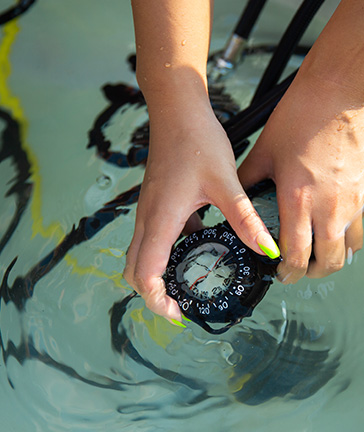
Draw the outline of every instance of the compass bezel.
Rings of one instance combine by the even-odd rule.
[[[243,317],[250,316],[254,307],[264,295],[272,281],[271,275],[261,273],[258,256],[242,242],[226,222],[213,227],[200,230],[183,239],[174,249],[171,255],[164,278],[168,295],[177,301],[183,314],[194,321],[199,322],[204,321],[214,323],[224,323],[239,320]],[[234,280],[221,294],[204,299],[198,298],[192,293],[187,292],[177,280],[176,268],[186,257],[191,251],[205,243],[219,243],[227,247],[233,255],[233,262],[237,264]]]

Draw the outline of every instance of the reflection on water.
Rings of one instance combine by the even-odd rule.
[[[341,273],[319,281],[302,280],[296,285],[287,287],[274,283],[252,317],[222,335],[212,336],[193,323],[184,330],[153,314],[145,308],[143,300],[133,294],[121,275],[132,233],[136,204],[148,150],[148,120],[143,98],[134,86],[132,73],[124,71],[129,80],[124,84],[104,84],[110,79],[105,72],[79,62],[78,49],[88,49],[92,36],[87,25],[78,27],[79,37],[68,53],[57,44],[60,35],[68,37],[62,22],[70,23],[71,17],[64,17],[64,3],[49,0],[47,4],[37,3],[23,18],[21,30],[13,21],[3,31],[0,49],[0,74],[0,281],[0,340],[2,355],[0,366],[0,412],[4,429],[16,432],[51,431],[160,431],[241,430],[241,425],[252,431],[339,431],[344,426],[355,432],[363,417],[354,400],[360,399],[364,378],[361,328],[363,324],[362,253],[357,254]],[[245,106],[268,59],[266,54],[248,56],[238,73],[212,91],[212,102],[221,120],[228,120],[238,109],[238,105]],[[83,22],[106,23],[93,39],[102,45],[102,38],[112,37],[109,22],[110,16],[101,5],[81,0],[71,11]],[[76,85],[71,75],[59,75],[52,69],[54,58],[38,32],[39,25],[46,25],[46,33],[66,65],[74,64],[88,72],[89,84],[82,80]],[[40,71],[26,54],[29,40],[38,41],[37,54],[45,66]],[[130,16],[129,6],[109,0],[120,16]],[[124,32],[125,58],[132,47],[132,32]],[[212,207],[205,212],[206,223],[213,224],[219,216]],[[301,59],[296,58],[289,67],[295,68]],[[25,78],[23,64],[29,67]]]
[[[330,357],[330,348],[317,342],[320,337],[314,330],[306,328],[304,324],[286,318],[286,310],[280,320],[273,320],[261,327],[260,323],[245,321],[245,326],[231,330],[225,338],[211,339],[206,340],[206,334],[196,328],[184,331],[179,337],[170,341],[164,349],[172,358],[163,363],[164,351],[158,352],[154,365],[148,347],[150,341],[143,343],[147,336],[134,322],[128,323],[128,314],[133,314],[135,306],[129,305],[125,300],[114,305],[111,316],[111,328],[113,348],[123,355],[128,355],[140,364],[144,364],[167,381],[181,382],[193,389],[204,390],[205,396],[216,393],[217,389],[214,378],[220,381],[222,377],[221,370],[229,371],[221,393],[232,392],[237,401],[251,405],[261,404],[275,397],[290,397],[296,399],[303,399],[311,396],[333,377],[339,364],[341,353]],[[196,356],[199,363],[203,363],[203,370],[195,376],[195,368]],[[161,364],[167,365],[169,369],[160,368]]]

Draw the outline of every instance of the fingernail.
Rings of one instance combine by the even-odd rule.
[[[183,315],[182,314],[182,319],[188,322],[192,322],[192,320],[191,320]]]
[[[267,233],[265,232],[261,232],[257,237],[257,241],[258,245],[263,252],[270,258],[272,259],[277,258],[280,256],[280,251],[276,243],[272,237]]]
[[[186,325],[185,325],[182,323],[174,319],[170,319],[171,322],[175,325],[183,328],[187,328]]]

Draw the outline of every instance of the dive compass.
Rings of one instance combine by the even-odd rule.
[[[177,244],[171,254],[164,278],[168,295],[177,301],[184,316],[198,324],[210,333],[218,334],[224,332],[233,325],[239,323],[243,318],[251,315],[256,305],[262,300],[273,280],[280,257],[274,260],[256,253],[249,248],[240,240],[227,221],[215,226],[198,231],[190,235]],[[274,185],[270,182],[265,182],[250,190],[248,195],[273,236],[277,238],[279,225]],[[216,323],[221,324],[216,328],[212,328],[209,323]]]

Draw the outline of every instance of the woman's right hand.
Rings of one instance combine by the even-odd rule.
[[[138,205],[134,236],[127,257],[127,264],[124,274],[126,281],[145,299],[147,307],[156,313],[172,319],[181,320],[181,313],[176,302],[166,295],[164,283],[162,277],[169,259],[171,249],[187,222],[197,209],[207,204],[213,204],[221,210],[242,241],[258,253],[263,254],[259,246],[261,244],[279,253],[273,240],[244,192],[237,176],[235,161],[231,146],[225,132],[216,118],[207,99],[191,101],[189,109],[177,110],[177,116],[174,108],[165,106],[164,112],[155,117],[151,116],[151,127],[150,150],[146,170]],[[202,227],[195,223],[194,230]]]
[[[181,314],[177,303],[167,296],[162,277],[169,259],[171,249],[190,217],[200,207],[210,203],[218,206],[244,243],[260,254],[259,243],[279,254],[278,249],[244,192],[238,179],[235,162],[230,143],[222,127],[212,111],[207,89],[206,66],[211,28],[213,0],[196,1],[192,0],[132,0],[137,52],[137,79],[147,103],[150,122],[150,140],[148,160],[138,205],[134,236],[129,249],[124,275],[129,284],[142,295],[150,309],[163,316],[180,320]]]

